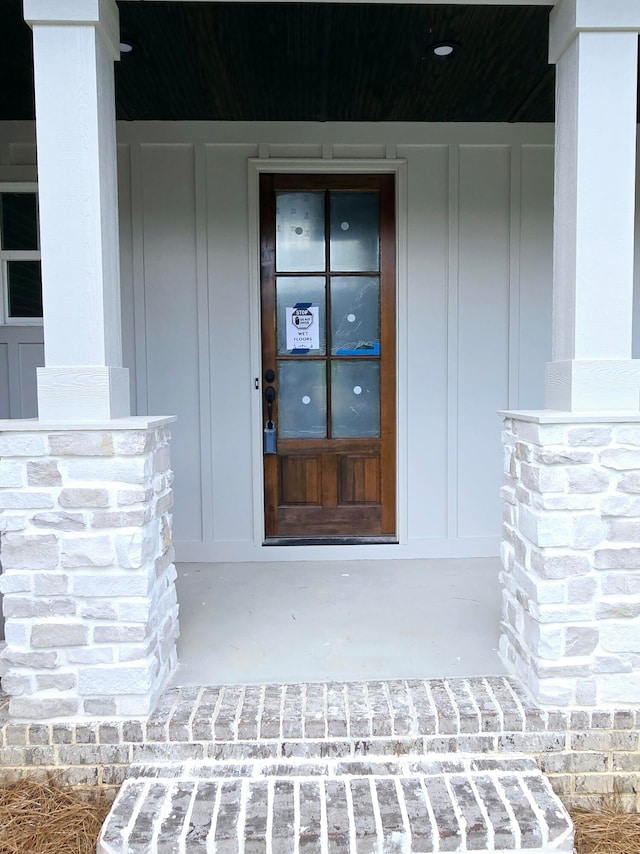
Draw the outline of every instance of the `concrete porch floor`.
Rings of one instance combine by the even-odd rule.
[[[499,561],[496,557],[471,559],[381,560],[328,562],[179,564],[177,584],[180,613],[179,667],[172,685],[248,684],[405,679],[421,679],[500,675],[506,672],[497,652],[500,614]]]

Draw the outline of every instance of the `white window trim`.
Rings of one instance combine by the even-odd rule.
[[[27,261],[32,260],[41,261],[41,250],[3,250],[0,245],[0,325],[11,326],[42,326],[43,322],[42,317],[10,317],[9,313],[8,272],[8,262],[15,260]],[[0,181],[0,193],[38,193],[38,182],[12,181]],[[39,239],[39,220],[38,222],[38,241]]]

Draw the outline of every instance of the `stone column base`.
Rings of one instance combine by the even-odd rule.
[[[509,668],[519,676],[539,703],[566,706],[638,705],[640,701],[640,414],[601,413],[581,416],[549,411],[538,413],[501,413],[506,417],[504,433],[505,466],[502,559],[503,612],[500,651]]]
[[[179,631],[171,534],[172,478],[169,449],[168,418],[128,418],[103,424],[59,425],[35,421],[0,422],[0,557],[6,644],[2,656],[6,671],[1,684],[10,697],[9,712],[13,718],[47,720],[58,717],[144,717],[151,712],[177,663],[175,642]]]

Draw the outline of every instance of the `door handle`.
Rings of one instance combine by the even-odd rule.
[[[272,412],[273,408],[273,403],[276,397],[276,391],[273,386],[269,385],[265,390],[265,398],[267,402],[267,407],[268,421],[267,423],[270,428],[273,428]]]
[[[276,397],[276,391],[274,387],[270,385],[265,388],[265,397],[267,404],[267,421],[264,430],[264,454],[277,454],[276,432],[273,420],[273,403]]]

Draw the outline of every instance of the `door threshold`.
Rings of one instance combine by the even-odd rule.
[[[263,546],[305,546],[328,545],[355,545],[398,544],[398,540],[396,537],[382,536],[365,536],[361,537],[345,536],[333,536],[329,537],[269,537],[264,539]]]

